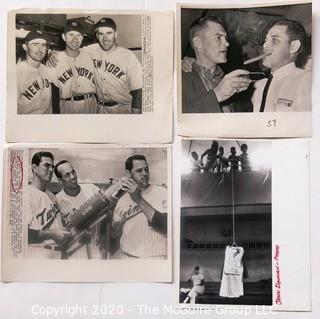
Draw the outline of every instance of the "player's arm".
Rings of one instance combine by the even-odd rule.
[[[136,183],[132,178],[128,178],[124,183],[124,188],[129,194],[131,198],[140,208],[145,215],[147,219],[150,226],[163,233],[167,234],[167,213],[160,213],[145,200],[142,196],[141,192]]]
[[[64,229],[46,230],[37,230],[29,228],[28,229],[28,242],[29,244],[42,243],[43,241],[52,239],[53,240],[59,245],[63,244],[71,237],[71,233],[68,231]]]
[[[130,93],[132,97],[132,101],[131,106],[132,114],[141,114],[142,112],[142,89],[138,89],[136,90],[130,91]]]
[[[131,108],[133,113],[137,114],[141,114],[142,112],[142,97],[143,77],[142,68],[140,63],[138,59],[135,54],[131,52],[128,58],[127,72],[128,76],[128,85],[130,93],[132,97]]]
[[[206,156],[208,154],[208,150],[206,150],[201,156],[200,162],[203,164],[203,160],[204,156]]]

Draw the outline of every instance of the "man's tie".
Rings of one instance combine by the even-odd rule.
[[[262,99],[260,108],[260,112],[264,112],[267,96],[270,85],[273,78],[273,76],[271,72],[270,76],[269,76],[263,91]]]

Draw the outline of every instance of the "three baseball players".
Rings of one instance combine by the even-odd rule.
[[[27,61],[20,61],[17,65],[18,75],[18,114],[52,113],[51,82],[59,89],[59,106],[61,114],[87,114],[91,113],[110,114],[142,114],[142,66],[133,52],[125,48],[118,46],[116,41],[118,34],[117,27],[113,19],[103,18],[95,24],[96,43],[80,48],[83,42],[84,32],[80,23],[76,20],[68,20],[62,36],[66,46],[64,52],[52,51],[49,60],[50,67],[46,67],[43,63],[48,51],[48,40],[38,31],[33,31],[28,34],[23,47],[27,54]]]

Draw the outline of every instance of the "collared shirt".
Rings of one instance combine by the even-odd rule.
[[[273,78],[268,91],[264,112],[279,112],[302,111],[311,111],[311,72],[296,67],[294,61],[280,68],[273,73]],[[256,82],[254,86],[255,90],[252,97],[253,109],[254,112],[259,112],[261,104],[263,92],[267,79],[263,79]]]
[[[209,69],[203,66],[202,66],[195,62],[192,67],[196,70],[200,77],[207,91],[209,91],[216,87],[220,82],[223,76],[224,75],[222,70],[219,66],[215,66],[213,69]]]

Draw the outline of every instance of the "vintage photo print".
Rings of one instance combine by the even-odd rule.
[[[171,14],[144,12],[89,12],[70,10],[55,13],[50,11],[44,12],[25,10],[9,12],[8,26],[12,36],[8,38],[8,46],[10,63],[8,68],[9,76],[9,116],[20,121],[43,121],[43,118],[52,123],[62,123],[66,119],[78,122],[79,117],[87,124],[91,122],[94,126],[97,119],[106,123],[133,121],[139,123],[145,122],[147,117],[152,119],[157,114],[163,114],[163,125],[170,125],[170,117],[166,117],[171,111],[171,104],[166,103],[166,97],[162,100],[154,90],[160,88],[166,90],[165,85],[153,84],[158,75],[168,77],[166,83],[170,85],[173,69],[170,63],[160,70],[154,60],[160,52],[172,55],[170,37],[166,45],[159,52],[152,39],[157,33],[159,18],[170,19]],[[104,141],[110,141],[109,137],[105,136]],[[73,140],[81,141],[80,137]],[[129,133],[127,140],[131,138]],[[116,137],[112,142],[117,141]]]
[[[279,136],[311,136],[311,80],[312,76],[311,67],[312,56],[311,47],[312,24],[311,17],[311,3],[298,3],[253,7],[242,5],[238,7],[226,7],[183,5],[178,7],[179,19],[178,63],[179,73],[179,108],[181,128],[180,134],[190,136],[242,136],[250,137]],[[198,121],[204,119],[212,125],[199,126]],[[301,128],[301,118],[306,120]],[[259,132],[254,128],[259,127]]]
[[[4,220],[6,239],[4,260],[19,264],[21,259],[27,265],[39,265],[43,263],[49,266],[60,263],[67,269],[76,262],[83,268],[104,266],[109,271],[98,276],[86,272],[76,281],[106,281],[132,280],[149,281],[167,281],[171,276],[171,256],[169,227],[170,223],[170,186],[169,167],[170,149],[166,147],[103,147],[74,146],[53,148],[45,147],[12,148],[8,150],[8,178],[6,186],[8,204],[5,208]],[[39,276],[49,281],[73,281],[76,276],[52,275],[44,270]],[[156,267],[164,267],[157,273],[146,275],[137,270],[144,264],[150,263]],[[131,269],[121,277],[119,267],[126,267],[129,260]],[[29,278],[40,280],[30,271]],[[12,273],[8,278],[14,278],[16,274]],[[11,270],[4,266],[5,272]],[[17,280],[27,280],[21,277]]]
[[[296,287],[294,292],[300,294],[293,278],[288,279],[288,273],[296,271],[300,268],[301,272],[309,274],[309,254],[294,270],[287,264],[296,263],[296,249],[304,251],[303,245],[309,245],[308,229],[309,207],[305,206],[303,211],[279,210],[279,198],[273,193],[284,194],[279,190],[284,184],[277,171],[278,164],[289,148],[283,140],[280,147],[267,140],[204,140],[182,139],[181,170],[180,254],[179,302],[184,306],[191,306],[196,304],[213,305],[233,304],[240,305],[277,306],[281,309],[293,307],[308,307],[310,300],[296,304],[289,302],[290,287]],[[291,224],[301,229],[302,239],[294,239],[296,234],[288,230],[283,234],[287,217]],[[291,178],[287,178],[286,188],[289,192],[280,199],[285,203],[290,193]],[[293,202],[303,204],[309,194],[304,194],[298,198],[289,198]],[[303,182],[308,186],[308,167],[305,162],[306,167],[302,169],[305,175]],[[298,141],[295,146],[302,152],[308,152],[307,145],[301,146]],[[291,167],[298,167],[302,157],[293,160]],[[292,252],[287,246],[288,239],[292,240]],[[310,279],[305,285],[304,294],[310,287]],[[308,187],[303,192],[308,193]],[[281,171],[289,171],[285,168]]]

